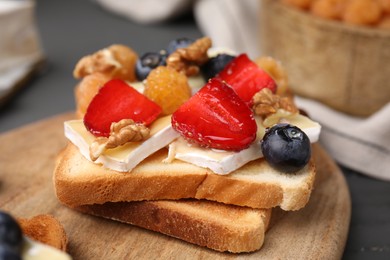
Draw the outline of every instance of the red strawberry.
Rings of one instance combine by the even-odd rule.
[[[101,88],[96,96],[92,100],[87,109],[87,111],[84,117],[84,124],[89,131],[96,136],[109,136],[110,131],[110,127],[113,122],[117,122],[123,119],[132,119],[136,122],[147,125],[154,121],[162,111],[158,105],[141,94],[121,80],[116,79],[109,81]]]
[[[277,87],[275,81],[267,73],[257,66],[254,62],[250,60],[246,54],[241,54],[225,66],[225,68],[216,76],[224,81],[232,87],[236,92],[241,99],[248,103],[251,103],[252,97],[263,88],[269,88],[274,94]]]
[[[172,124],[173,128],[186,138],[202,146],[225,150],[241,150],[248,147],[254,141],[256,137],[257,126],[251,110],[228,85],[218,79],[213,78],[202,88],[176,111],[172,116]]]

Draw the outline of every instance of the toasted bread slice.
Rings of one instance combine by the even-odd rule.
[[[82,205],[101,204],[108,202],[192,198],[211,200],[228,204],[258,208],[270,208],[278,206],[285,210],[297,210],[305,206],[310,196],[315,176],[315,167],[312,161],[301,170],[293,174],[282,173],[274,169],[262,158],[249,163],[230,174],[223,176],[215,174],[208,170],[191,164],[176,160],[171,163],[162,163],[167,154],[166,149],[162,149],[146,159],[129,173],[121,173],[104,168],[85,159],[80,153],[76,146],[70,143],[58,158],[53,178],[58,199],[63,203],[69,206],[74,207]]]
[[[82,212],[138,226],[144,228],[155,231],[198,245],[210,248],[219,251],[227,251],[236,253],[243,252],[249,252],[257,250],[261,248],[263,244],[266,230],[270,221],[271,213],[271,209],[257,209],[228,205],[209,201],[199,200],[189,200],[167,201],[122,202],[79,206],[74,209]]]
[[[61,223],[54,217],[50,215],[42,214],[43,215],[38,215],[29,219],[23,218],[18,218],[17,220],[22,230],[23,234],[30,238],[34,240],[53,247],[66,252],[67,244],[68,240],[64,229]]]

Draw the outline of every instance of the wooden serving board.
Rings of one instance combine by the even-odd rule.
[[[67,142],[63,134],[63,121],[72,118],[73,114],[68,113],[29,125],[0,135],[0,208],[8,211],[15,216],[28,218],[40,214],[51,214],[57,217],[64,226],[69,239],[68,252],[76,259],[193,259],[220,259],[243,258],[282,259],[341,259],[347,237],[351,210],[350,196],[346,182],[341,172],[334,162],[318,144],[313,147],[317,165],[317,175],[315,189],[307,206],[299,211],[286,213],[278,209],[274,210],[271,226],[265,237],[265,242],[262,249],[254,253],[238,254],[222,253],[190,244],[161,234],[136,227],[79,213],[61,205],[56,199],[52,182],[52,173],[56,156]]]

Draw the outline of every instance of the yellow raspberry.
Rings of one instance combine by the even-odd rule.
[[[171,114],[177,110],[177,108],[190,98],[191,94],[191,90],[188,81],[187,77],[183,74],[178,72],[174,69],[163,66],[160,66],[155,69],[151,71],[146,80],[145,89],[144,94],[150,99],[156,103],[161,107],[163,111],[163,115]]]

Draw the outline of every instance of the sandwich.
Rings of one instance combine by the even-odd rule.
[[[272,208],[279,207],[285,210],[298,210],[304,207],[309,200],[315,177],[315,166],[311,154],[311,143],[317,142],[321,126],[300,113],[287,86],[285,74],[279,63],[270,58],[257,59],[256,63],[245,54],[236,55],[227,50],[211,48],[211,40],[206,37],[197,40],[179,39],[171,42],[166,50],[145,54],[139,57],[129,47],[119,46],[123,52],[118,54],[118,45],[114,45],[82,58],[76,66],[74,76],[81,79],[75,89],[77,119],[64,122],[65,135],[69,140],[67,147],[59,154],[54,171],[53,180],[57,197],[61,203],[75,210],[139,226],[219,251],[240,252],[251,252],[261,248],[271,216]]]

